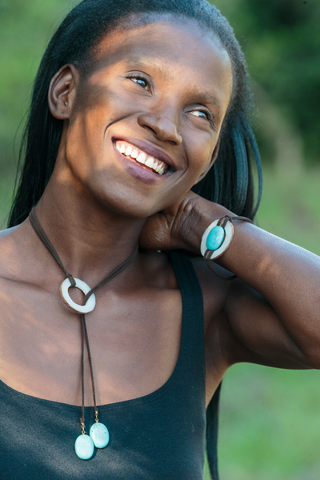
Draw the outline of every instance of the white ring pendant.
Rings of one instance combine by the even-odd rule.
[[[68,291],[71,286],[70,278],[66,278],[62,283],[60,287],[60,294],[64,302],[69,308],[78,313],[82,314],[86,314],[94,310],[96,303],[95,295],[92,294],[85,305],[80,305],[74,302],[71,298]],[[77,278],[74,278],[75,282],[75,287],[82,291],[85,296],[91,289],[85,282]]]

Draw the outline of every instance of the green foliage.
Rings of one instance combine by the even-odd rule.
[[[18,157],[17,153],[22,129],[20,128],[15,144],[14,152],[14,139],[19,125],[26,114],[28,106],[33,80],[46,45],[55,29],[69,9],[70,2],[63,0],[34,0],[30,1],[20,0],[0,0],[0,135],[0,173],[13,168],[14,161]]]
[[[319,406],[320,396],[319,371],[287,371],[252,365],[236,365],[226,374],[222,391],[220,442],[221,478],[227,480],[318,480],[320,464],[318,450],[318,440],[320,428]]]
[[[319,160],[320,154],[320,123],[318,111],[320,107],[320,63],[319,59],[320,45],[320,33],[319,29],[320,15],[320,2],[315,0],[215,0],[213,2],[229,20],[246,55],[249,70],[253,80],[265,93],[271,102],[275,104],[292,127],[303,139],[305,160],[314,161]],[[264,141],[264,126],[258,120],[257,125],[260,141]],[[264,157],[268,157],[272,152],[264,142],[263,147]]]

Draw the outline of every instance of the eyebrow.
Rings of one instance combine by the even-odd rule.
[[[168,71],[160,64],[158,62],[151,58],[148,59],[148,61],[144,61],[138,56],[130,56],[132,57],[126,59],[125,63],[128,68],[132,68],[135,70],[139,69],[150,68],[150,67],[155,70],[163,76],[168,79],[170,79],[170,75]]]
[[[211,104],[215,106],[218,111],[219,115],[221,112],[221,104],[216,96],[210,92],[206,90],[199,89],[199,88],[200,87],[196,86],[193,91],[193,93],[197,99],[198,100],[202,103],[205,104]]]

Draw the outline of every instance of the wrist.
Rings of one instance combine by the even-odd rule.
[[[203,234],[209,225],[214,221],[226,215],[235,216],[232,212],[220,205],[209,201],[195,194],[182,206],[183,211],[181,217],[181,221],[178,230],[178,240],[179,248],[185,249],[193,252],[197,254],[201,254],[200,247]]]

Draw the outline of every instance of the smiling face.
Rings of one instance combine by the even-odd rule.
[[[70,116],[64,130],[62,145],[57,162],[57,168],[61,168],[89,194],[104,206],[116,212],[142,217],[146,217],[174,203],[187,192],[210,167],[216,151],[222,123],[227,110],[232,88],[232,75],[230,59],[215,37],[211,36],[192,21],[179,22],[158,21],[127,30],[115,31],[100,43],[96,53],[96,62],[93,70],[87,78],[76,77],[74,87],[69,96]]]

